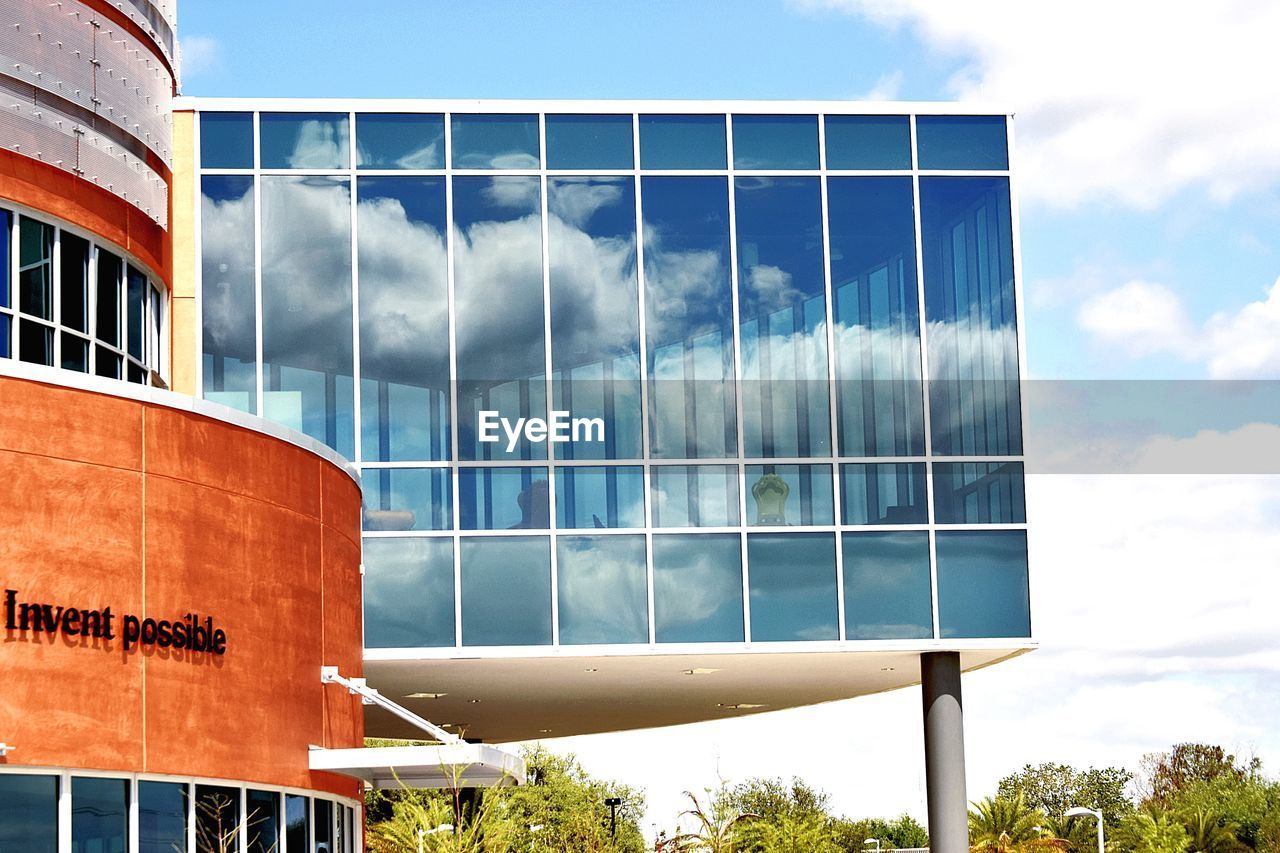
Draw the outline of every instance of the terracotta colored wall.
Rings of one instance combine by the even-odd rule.
[[[203,416],[110,396],[0,376],[0,586],[18,590],[22,599],[173,620],[190,611],[211,615],[228,636],[223,657],[147,647],[124,651],[120,642],[6,631],[0,617],[0,739],[17,748],[2,762],[215,777],[318,789],[355,797],[358,787],[347,778],[307,770],[307,745],[360,746],[364,726],[359,699],[318,679],[321,665],[337,665],[345,676],[361,674],[358,486],[334,465],[291,444]]]

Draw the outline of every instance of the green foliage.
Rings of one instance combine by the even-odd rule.
[[[1221,746],[1196,743],[1182,743],[1174,746],[1170,752],[1147,754],[1143,759],[1145,801],[1169,809],[1181,795],[1197,782],[1210,782],[1221,779],[1241,781],[1260,774],[1261,764],[1256,757],[1245,763],[1238,763],[1235,755],[1227,753]]]
[[[882,850],[929,847],[928,831],[910,815],[904,814],[892,821],[876,817],[854,821],[846,819],[833,820],[832,834],[837,850],[861,853],[865,850],[864,844],[869,839],[878,839]]]
[[[1063,838],[1073,838],[1082,831],[1080,825],[1090,821],[1065,819],[1065,812],[1074,807],[1083,807],[1102,811],[1107,831],[1114,831],[1135,807],[1124,791],[1134,777],[1129,771],[1117,767],[1079,769],[1065,764],[1046,763],[1035,766],[1028,764],[1020,771],[1001,780],[996,795],[1002,798],[1014,798],[1020,793],[1029,806],[1042,810]],[[1095,842],[1086,849],[1097,847]]]
[[[1028,853],[1039,850],[1058,850],[1066,848],[1066,842],[1050,835],[1045,828],[1047,817],[1041,809],[1028,805],[1020,793],[1012,797],[989,797],[974,803],[969,813],[969,837],[972,850],[993,853]]]
[[[1145,807],[1125,818],[1117,832],[1113,845],[1116,849],[1136,853],[1187,853],[1191,840],[1186,828],[1170,814],[1157,808]]]
[[[697,851],[701,853],[736,853],[744,839],[743,831],[745,823],[757,819],[758,815],[735,810],[729,798],[723,792],[713,795],[711,791],[705,792],[710,804],[705,804],[691,792],[685,791],[685,795],[691,802],[690,808],[681,814],[682,818],[692,818],[695,829],[677,834],[668,843],[663,845],[663,850],[682,851]]]

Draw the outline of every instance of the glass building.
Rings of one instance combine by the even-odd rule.
[[[868,667],[882,654],[960,649],[967,669],[1031,648],[1022,454],[1016,220],[1009,166],[1009,115],[960,113],[953,104],[910,110],[856,104],[194,101],[180,102],[196,114],[199,259],[199,395],[301,430],[357,463],[363,483],[365,648],[370,682],[400,695],[433,695],[453,671],[443,660],[612,658],[640,671],[645,659],[767,652],[804,655],[818,693],[797,689],[766,702],[713,702],[663,721],[674,722],[884,689],[917,680],[886,663],[883,682],[832,687],[821,666]],[[475,709],[455,708],[484,739],[629,727],[614,720],[515,730]]]

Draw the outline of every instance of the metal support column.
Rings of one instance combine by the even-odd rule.
[[[969,850],[961,688],[960,655],[956,652],[933,652],[921,654],[921,667],[928,822],[931,853],[965,853]]]

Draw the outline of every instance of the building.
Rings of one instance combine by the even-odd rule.
[[[113,194],[71,170],[60,200],[23,196],[9,175],[61,167],[3,145],[9,270],[19,296],[38,267],[56,298],[49,318],[7,299],[0,310],[11,331],[0,392],[45,420],[0,422],[10,463],[52,478],[48,439],[126,454],[88,461],[134,474],[142,494],[109,520],[143,525],[140,551],[121,563],[148,591],[160,571],[172,592],[122,600],[122,613],[207,612],[228,638],[221,666],[161,667],[174,661],[122,656],[122,671],[187,684],[236,700],[251,733],[208,717],[208,749],[185,751],[187,766],[156,764],[162,746],[120,764],[68,745],[122,717],[104,705],[97,721],[67,720],[65,749],[44,756],[28,710],[57,704],[35,695],[3,707],[0,738],[16,747],[0,767],[0,786],[58,768],[68,832],[78,767],[139,786],[153,774],[189,776],[186,850],[198,848],[200,780],[240,780],[245,804],[261,790],[287,847],[354,842],[354,777],[378,779],[377,756],[342,753],[368,735],[416,737],[421,720],[486,743],[692,722],[834,700],[924,683],[931,830],[937,850],[966,847],[959,674],[1032,649],[1023,491],[1016,207],[1009,165],[1009,115],[955,104],[227,100],[165,97],[160,178],[170,197],[145,224],[154,246],[144,253],[117,225],[141,221],[143,195],[118,196],[116,216],[86,221],[66,205]],[[92,243],[85,257],[121,259],[116,291],[142,330],[140,355],[70,321],[79,266],[64,259],[65,233]],[[86,547],[83,570],[33,569],[8,585],[34,601],[95,602],[105,588],[126,591]],[[47,534],[7,562],[37,567],[66,547],[84,488],[62,488],[63,499],[32,508],[15,495],[6,515]],[[27,679],[89,656],[18,641],[0,651]],[[151,480],[191,484],[186,515],[150,508]],[[246,499],[216,538],[202,534],[213,493]],[[362,707],[345,688],[362,675],[400,707]],[[268,504],[310,521],[286,542],[261,510]],[[54,230],[46,268],[25,252],[37,220]],[[267,738],[281,748],[255,766],[237,738]],[[90,320],[102,303],[94,259],[84,277]],[[254,689],[227,678],[241,665],[260,675]],[[120,744],[151,743],[151,729],[119,732]],[[105,379],[91,377],[115,356],[129,366]],[[66,0],[116,24],[120,11]],[[137,823],[121,851],[146,848]],[[337,684],[321,685],[319,667],[338,667]],[[500,751],[470,757],[502,770]],[[47,99],[48,76],[25,84]],[[27,62],[50,61],[46,39]]]

